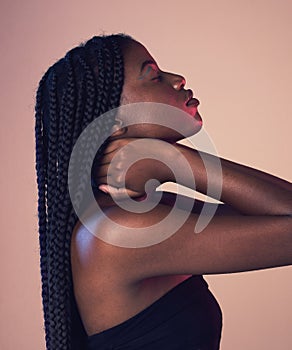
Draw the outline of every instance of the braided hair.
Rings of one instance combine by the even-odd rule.
[[[70,245],[72,231],[78,220],[70,199],[68,187],[68,170],[71,152],[76,141],[87,125],[104,113],[119,106],[124,79],[123,57],[121,51],[122,44],[131,38],[122,34],[94,37],[85,43],[71,50],[61,59],[48,69],[40,81],[36,96],[35,119],[36,159],[36,165],[38,192],[38,206],[40,261],[42,288],[42,293],[46,346],[47,350],[80,350],[85,349],[86,333],[82,324],[74,296],[70,257]],[[104,133],[108,133],[114,123],[114,118],[109,117],[102,126],[94,130],[95,137],[101,137]],[[74,162],[82,161],[85,166],[91,154],[90,143],[83,145],[82,158],[71,161],[74,169]],[[78,190],[78,201],[82,202],[83,180],[82,176],[74,179],[74,185]],[[98,150],[95,160],[99,158],[106,143]]]

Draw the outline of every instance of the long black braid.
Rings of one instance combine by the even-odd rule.
[[[46,343],[47,350],[80,350],[85,349],[86,334],[77,309],[73,288],[70,258],[70,246],[72,230],[77,222],[78,218],[73,208],[68,189],[68,169],[70,160],[73,170],[75,162],[84,162],[84,169],[88,169],[86,165],[96,151],[90,147],[90,141],[82,145],[80,158],[70,159],[71,153],[76,141],[84,129],[95,119],[104,113],[119,106],[124,78],[121,45],[131,37],[120,35],[94,37],[85,43],[69,51],[65,57],[50,67],[41,80],[37,92],[35,114],[36,164],[38,191],[38,208],[41,274],[42,280],[42,295],[45,325]],[[99,138],[110,130],[114,123],[114,118],[108,118],[102,126],[95,129],[92,137]],[[73,179],[78,195],[75,199],[80,204],[82,200],[82,192],[86,176],[80,176]],[[99,158],[106,143],[97,152],[95,162]]]

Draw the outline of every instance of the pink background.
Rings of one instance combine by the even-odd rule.
[[[96,34],[125,31],[147,46],[162,68],[182,74],[187,78],[187,87],[192,88],[201,101],[200,111],[204,119],[205,127],[215,144],[220,156],[264,170],[292,181],[291,149],[292,51],[292,2],[288,0],[158,1],[149,0],[145,1],[52,0],[48,1],[32,0],[1,1],[1,139],[1,222],[2,226],[0,264],[1,274],[0,297],[1,318],[0,325],[0,348],[6,350],[25,349],[44,349],[44,337],[41,306],[36,206],[37,202],[34,163],[34,101],[37,84],[45,70],[69,49]],[[207,280],[222,306],[224,317],[222,350],[272,350],[276,349],[287,350],[292,348],[291,267],[263,271],[220,276],[208,276]]]

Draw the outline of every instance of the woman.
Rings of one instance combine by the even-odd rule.
[[[104,113],[118,106],[142,102],[163,103],[188,114],[188,137],[201,129],[202,121],[197,109],[198,101],[192,97],[192,91],[184,89],[185,80],[182,76],[161,71],[155,61],[143,46],[132,39],[122,35],[94,37],[84,45],[70,51],[64,58],[51,67],[41,80],[37,95],[36,114],[36,151],[39,199],[39,222],[43,300],[47,349],[219,349],[221,333],[221,310],[201,275],[209,273],[226,273],[286,265],[291,263],[292,199],[292,185],[286,181],[256,170],[222,159],[222,195],[218,198],[223,202],[209,224],[201,233],[193,234],[202,207],[196,202],[189,216],[172,235],[154,244],[137,248],[114,245],[100,238],[117,234],[123,236],[128,228],[140,231],[163,221],[174,207],[174,224],[184,213],[184,208],[176,208],[174,195],[164,193],[155,207],[143,213],[133,213],[118,204],[132,203],[126,194],[146,202],[155,201],[155,195],[148,192],[145,200],[145,182],[155,177],[160,182],[173,181],[194,189],[194,180],[197,190],[206,194],[208,182],[205,166],[198,151],[175,143],[184,136],[182,132],[152,123],[128,123],[127,116],[114,112],[94,129],[93,136],[102,139],[106,135],[110,135],[97,152],[91,174],[96,202],[106,215],[97,214],[98,224],[92,233],[73,209],[82,207],[84,177],[77,175],[69,178],[78,195],[72,199],[68,189],[68,171],[80,164],[92,164],[91,142],[85,142],[78,158],[70,159],[74,145],[84,129],[93,121]],[[124,185],[121,178],[127,166],[126,159],[146,148],[134,141],[146,139],[148,147],[157,154],[156,158],[143,157],[128,170]],[[219,186],[217,169],[213,167],[215,156],[205,155],[210,167],[212,186]],[[178,171],[175,178],[171,166],[165,166],[169,159],[176,159]],[[181,165],[186,161],[189,167],[189,173]]]

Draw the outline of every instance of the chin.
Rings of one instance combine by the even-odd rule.
[[[197,111],[194,116],[194,114],[190,114],[191,116],[191,117],[188,123],[186,131],[184,133],[187,138],[196,134],[202,129],[203,125],[203,121],[199,113]]]
[[[186,127],[183,132],[183,134],[178,133],[174,134],[167,138],[162,139],[170,143],[174,143],[185,140],[192,137],[200,132],[203,127],[203,122],[201,118],[197,121],[193,115],[189,118],[191,122],[187,124]]]
[[[196,131],[195,133],[199,132],[202,129],[203,125],[203,121],[201,116],[197,111],[196,114],[192,117],[194,118]]]

